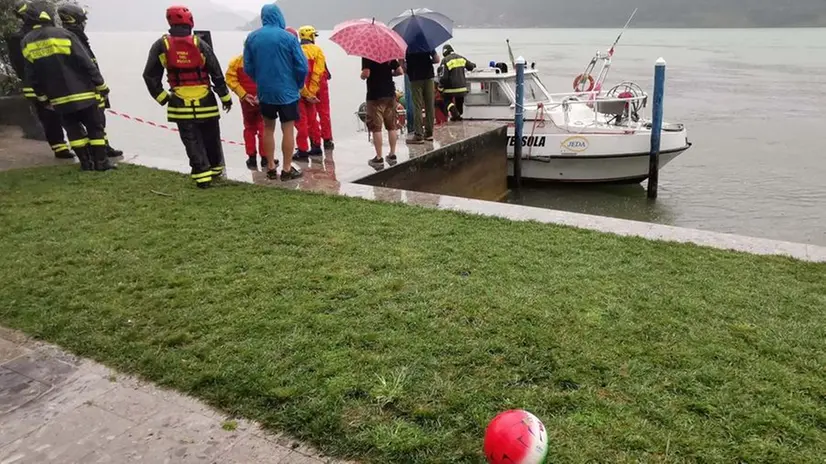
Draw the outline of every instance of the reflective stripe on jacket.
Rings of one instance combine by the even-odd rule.
[[[302,49],[307,60],[309,70],[306,77],[304,86],[300,92],[301,96],[307,98],[316,96],[322,84],[323,80],[326,84],[326,72],[327,74],[326,60],[323,52],[320,47],[315,44],[310,42],[306,42],[301,45]]]
[[[51,104],[58,113],[72,113],[98,103],[99,93],[109,91],[96,65],[92,61],[85,49],[74,34],[61,28],[49,25],[43,25],[35,28],[22,39],[21,46],[24,59],[24,95],[31,99]]]
[[[468,92],[465,72],[474,70],[476,65],[462,56],[455,53],[451,53],[444,58],[439,68],[439,81],[440,85],[443,89],[442,93],[451,94],[467,93]]]
[[[166,70],[166,55],[167,47],[162,36],[151,47],[143,75],[148,90],[151,96],[161,105],[167,105],[167,117],[170,122],[201,120],[220,117],[220,110],[215,94],[216,92],[222,102],[230,102],[231,98],[220,64],[209,45],[201,40],[197,40],[197,45],[204,58],[205,64],[204,73],[212,83],[213,94],[209,85],[184,85],[170,89],[171,93],[164,89],[163,78]],[[174,26],[171,30],[171,35],[178,37],[191,34],[189,30],[177,30]]]
[[[238,97],[242,99],[248,94],[257,95],[257,87],[254,81],[245,73],[243,68],[244,62],[243,55],[239,55],[233,59],[230,63],[226,73],[226,82],[230,90],[234,92]]]

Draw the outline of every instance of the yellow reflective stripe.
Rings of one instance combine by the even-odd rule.
[[[441,92],[444,93],[463,93],[468,91],[469,90],[465,87],[461,87],[463,88],[449,89],[445,89]]]
[[[447,62],[446,65],[448,70],[452,70],[457,68],[464,67],[466,66],[467,62],[464,58],[457,58]]]
[[[104,83],[104,84],[97,86],[96,85],[96,90],[100,92],[103,91],[108,90],[108,88],[107,84]]]
[[[192,107],[169,107],[167,110],[171,112],[188,113],[194,112],[199,113],[213,111],[217,111],[219,106],[205,107]]]
[[[212,176],[212,171],[206,171],[204,172],[190,175],[194,179],[211,178]]]
[[[81,93],[53,99],[50,100],[51,104],[56,105],[81,101],[97,99],[97,94],[94,92],[89,92],[85,93]]]
[[[211,169],[214,174],[219,174],[223,172],[224,168],[223,166],[218,166],[211,168]]]
[[[65,144],[57,144],[55,145],[51,145],[52,150],[57,153],[58,152],[66,151],[69,150],[69,146]]]
[[[72,140],[69,141],[69,145],[74,148],[78,148],[87,146],[90,142],[91,141],[87,138],[83,138],[83,139],[76,140],[72,141]]]
[[[225,103],[231,101],[232,99],[230,94],[227,94],[227,95],[220,97],[220,100]]]
[[[16,11],[21,14],[27,10],[28,6],[28,4],[27,3],[23,3],[21,7]]]
[[[92,146],[104,146],[106,145],[106,141],[103,139],[89,139],[89,144]]]
[[[39,16],[39,19],[45,21],[51,21],[52,19],[50,15],[47,12],[43,11],[45,12],[41,12]]]
[[[167,114],[168,119],[175,120],[180,120],[203,119],[209,119],[215,117],[220,117],[220,112],[213,112],[215,113],[193,114]]]
[[[155,98],[158,103],[163,103],[169,96],[168,92],[167,92],[164,90]]]
[[[60,54],[65,55],[71,55],[71,39],[64,39],[52,38],[33,42],[26,45],[22,53],[28,61],[33,62],[38,59]]]
[[[36,93],[32,90],[33,91],[26,91],[24,88],[23,95],[26,97],[31,98],[35,98],[37,97]]]
[[[41,96],[36,96],[37,100],[42,102],[46,102],[48,101],[48,97],[44,95],[39,95]]]

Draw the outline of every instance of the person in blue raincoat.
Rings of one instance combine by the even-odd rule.
[[[274,4],[269,4],[262,7],[261,14],[263,26],[249,34],[244,44],[244,72],[256,82],[258,90],[258,98],[264,121],[263,148],[267,163],[267,177],[273,180],[278,176],[274,156],[275,147],[274,134],[276,118],[281,121],[283,163],[281,175],[282,181],[298,178],[303,174],[292,165],[292,158],[295,147],[295,123],[299,118],[298,103],[308,70],[308,64],[300,44],[292,34],[285,30],[286,22],[280,8]]]

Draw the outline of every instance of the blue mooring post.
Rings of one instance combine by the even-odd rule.
[[[412,134],[415,130],[414,125],[414,110],[415,106],[413,102],[413,98],[411,88],[411,82],[407,74],[405,72],[404,82],[405,80],[405,106],[406,112],[407,128],[408,134]]]
[[[647,198],[656,200],[658,192],[658,182],[659,160],[661,136],[663,120],[663,106],[666,62],[662,57],[657,60],[655,65],[654,94],[652,114],[652,121],[649,166],[649,175],[647,189]]]
[[[517,189],[522,187],[522,139],[524,119],[524,73],[526,61],[521,55],[515,62],[516,74],[516,100],[515,104],[514,159],[514,179]]]

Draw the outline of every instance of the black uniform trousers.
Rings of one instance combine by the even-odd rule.
[[[464,93],[450,94],[452,93],[442,93],[445,105],[446,114],[450,114],[450,109],[451,105],[455,105],[456,111],[460,118],[463,114],[465,95]]]
[[[84,108],[74,112],[64,113],[61,115],[69,138],[69,145],[74,149],[83,149],[88,147],[88,151],[94,161],[100,162],[106,159],[106,150],[105,129],[102,113],[95,103]]]
[[[47,109],[45,104],[37,102],[32,104],[36,114],[43,128],[47,140],[51,148],[55,154],[68,151],[69,147],[64,136],[64,131],[63,122],[60,114],[53,110]]]
[[[224,158],[220,127],[220,119],[216,117],[202,120],[178,121],[177,126],[190,163],[192,179],[197,183],[210,182],[213,176],[220,176],[224,170]]]

